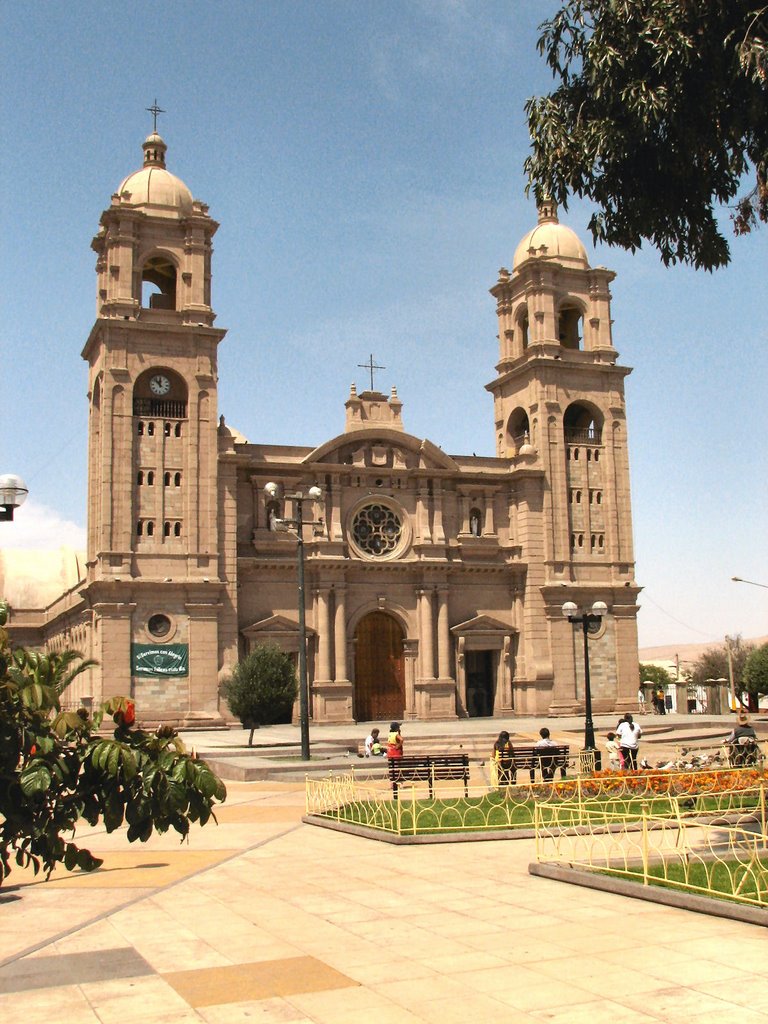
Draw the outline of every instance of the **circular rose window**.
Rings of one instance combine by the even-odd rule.
[[[356,513],[352,521],[351,533],[355,546],[364,554],[375,557],[385,557],[394,553],[399,546],[403,535],[403,526],[400,518],[396,512],[388,506],[380,503],[372,503],[364,506]]]
[[[161,614],[154,614],[149,619],[147,625],[147,629],[150,634],[157,638],[165,637],[171,630],[172,624],[168,616]]]

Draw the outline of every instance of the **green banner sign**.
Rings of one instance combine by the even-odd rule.
[[[131,648],[131,669],[133,675],[158,677],[167,676],[188,676],[189,656],[189,649],[187,644],[173,644],[157,645],[132,643]]]

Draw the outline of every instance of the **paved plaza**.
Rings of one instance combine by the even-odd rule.
[[[130,846],[123,835],[85,828],[77,838],[105,860],[95,874],[57,872],[48,883],[17,870],[0,893],[0,1019],[6,1024],[78,1024],[292,1022],[355,1024],[373,1014],[391,1024],[505,1019],[520,1024],[647,1021],[758,1024],[768,1016],[768,990],[761,975],[768,934],[761,928],[532,877],[527,869],[534,856],[533,840],[491,841],[422,847],[397,847],[304,824],[304,781],[291,775],[252,782],[229,782],[229,799],[218,812],[219,826],[194,827],[187,845],[168,835]],[[227,733],[197,741],[233,748],[243,733]],[[710,723],[713,733],[727,732],[728,719]]]

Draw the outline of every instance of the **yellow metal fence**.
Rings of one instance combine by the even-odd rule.
[[[536,858],[540,863],[558,864],[589,871],[608,874],[651,885],[758,906],[768,906],[768,837],[765,785],[692,797],[657,797],[646,801],[631,819],[620,806],[586,806],[570,800],[557,804],[537,802],[535,810]]]
[[[602,817],[614,824],[621,821],[638,822],[644,812],[673,820],[753,813],[761,806],[761,820],[765,820],[765,773],[751,770],[727,770],[719,772],[607,774],[551,782],[500,787],[472,787],[465,798],[462,783],[435,780],[434,799],[429,799],[427,784],[400,784],[400,799],[394,800],[387,781],[360,781],[353,772],[306,780],[306,813],[402,835],[535,829],[537,809],[550,807],[559,816],[557,829],[590,826]]]

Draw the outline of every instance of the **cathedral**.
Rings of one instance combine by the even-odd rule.
[[[316,723],[527,715],[554,716],[583,712],[585,701],[584,644],[588,646],[594,712],[634,708],[638,685],[636,603],[624,386],[629,369],[618,364],[612,337],[610,270],[590,267],[584,245],[547,203],[490,290],[497,305],[499,356],[487,387],[493,400],[494,457],[448,455],[433,440],[412,435],[396,388],[387,394],[371,390],[352,390],[320,447],[267,445],[247,440],[219,414],[217,359],[224,330],[214,325],[212,241],[218,225],[202,202],[166,166],[166,143],[154,130],[143,144],[143,166],[119,183],[96,233],[97,316],[81,353],[89,369],[87,557],[78,582],[44,609],[12,609],[11,634],[16,640],[53,651],[73,647],[97,662],[67,696],[88,706],[116,693],[134,697],[141,721],[191,727],[232,723],[218,687],[240,658],[259,643],[274,643],[297,660],[302,635],[297,584],[302,565],[310,716]],[[586,610],[599,600],[608,610],[586,631],[563,615],[564,602]],[[302,529],[302,558],[298,560],[296,530]]]

